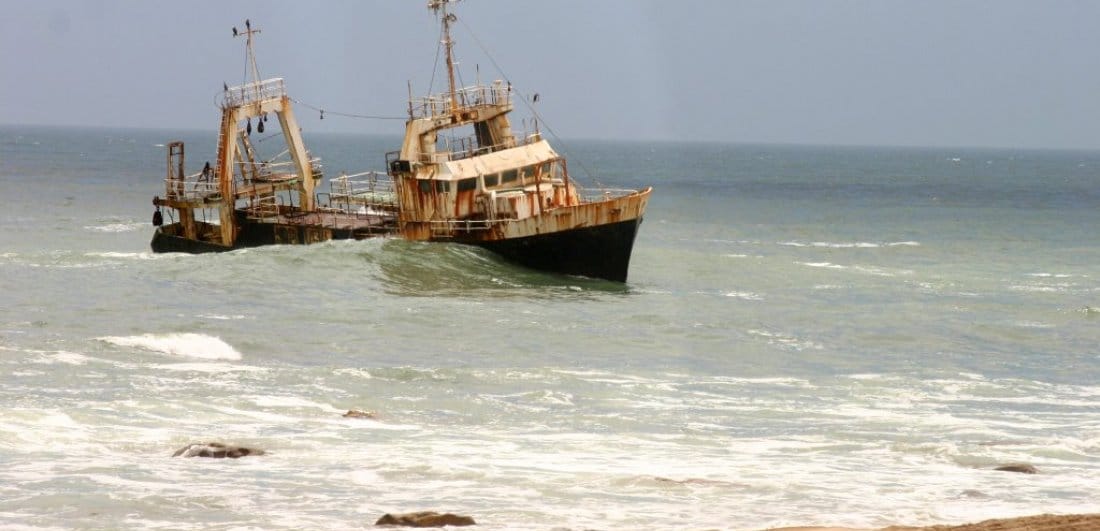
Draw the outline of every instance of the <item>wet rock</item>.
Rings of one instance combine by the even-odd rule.
[[[238,458],[250,455],[264,455],[264,450],[234,446],[216,442],[208,443],[193,443],[178,450],[173,454],[173,457],[196,457],[219,458]]]
[[[458,526],[471,526],[476,524],[472,517],[456,515],[451,513],[442,514],[430,511],[399,514],[386,514],[374,524],[378,526],[433,527]]]
[[[654,476],[653,479],[660,483],[667,483],[683,485],[696,485],[719,486],[735,486],[735,484],[729,482],[717,480],[713,480],[702,478],[690,478],[679,480],[658,476]]]
[[[999,471],[1014,472],[1028,474],[1037,474],[1038,472],[1037,468],[1032,465],[1024,463],[1012,463],[996,467],[994,470]]]
[[[341,415],[346,418],[359,418],[372,419],[376,418],[376,414],[374,412],[358,410],[352,409],[353,410],[348,410],[345,414]]]

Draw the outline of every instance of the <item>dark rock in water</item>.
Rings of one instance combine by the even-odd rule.
[[[969,489],[961,492],[962,497],[982,499],[989,498],[990,496],[978,490],[973,489]]]
[[[1038,472],[1037,468],[1032,465],[1024,463],[1015,463],[1011,464],[1008,464],[996,467],[994,470],[999,471],[1014,472],[1028,474],[1037,474]]]
[[[178,450],[173,455],[173,457],[196,457],[219,458],[238,458],[250,455],[264,455],[264,450],[233,446],[215,442],[209,443],[193,443]]]
[[[466,516],[461,516],[449,513],[442,514],[429,511],[418,512],[402,514],[386,514],[375,523],[376,526],[434,527],[455,526],[471,526],[476,524],[473,518]]]
[[[690,478],[679,480],[658,476],[654,476],[653,479],[660,483],[667,483],[683,485],[697,485],[720,486],[735,486],[735,484],[729,482],[717,480],[713,480],[702,478]]]
[[[359,418],[374,419],[377,415],[373,412],[366,411],[351,409],[353,410],[348,410],[345,414],[341,415],[346,418]]]

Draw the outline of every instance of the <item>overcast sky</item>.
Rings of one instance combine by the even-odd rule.
[[[481,49],[482,44],[520,92],[540,94],[539,112],[562,138],[580,138],[822,144],[1100,148],[1100,1],[916,0],[466,0],[458,4],[457,51],[465,82],[502,77]],[[406,107],[408,81],[419,96],[429,89],[438,41],[438,24],[423,0],[268,1],[6,0],[0,6],[0,123],[108,126],[216,130],[219,114],[213,103],[223,83],[240,84],[244,73],[243,39],[232,39],[231,28],[248,18],[264,32],[256,39],[261,76],[286,78],[291,97],[327,110],[359,114],[402,116]],[[301,106],[297,111],[305,130],[402,134],[403,122],[319,117]]]

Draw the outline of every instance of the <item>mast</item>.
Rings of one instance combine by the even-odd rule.
[[[459,0],[429,0],[428,7],[440,15],[443,28],[444,38],[442,42],[446,50],[446,58],[448,71],[449,87],[449,91],[451,103],[450,107],[452,114],[457,114],[458,110],[457,95],[457,91],[455,79],[455,66],[453,54],[453,48],[454,42],[451,36],[451,24],[457,20],[456,16],[448,11],[448,5]]]
[[[261,30],[252,28],[249,19],[246,19],[245,24],[246,30],[240,33],[235,26],[233,29],[233,33],[235,37],[246,36],[246,60],[252,76],[252,82],[257,84],[256,90],[259,90],[258,84],[260,80],[259,74],[253,47],[253,34],[261,33]],[[244,83],[248,83],[247,78]]]

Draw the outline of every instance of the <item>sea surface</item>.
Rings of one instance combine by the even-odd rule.
[[[613,187],[655,187],[625,285],[525,270],[476,248],[388,239],[260,248],[217,255],[152,254],[152,196],[163,193],[166,141],[185,139],[190,172],[214,157],[214,132],[3,127],[0,134],[0,529],[369,529],[383,513],[432,510],[473,516],[481,529],[754,529],[790,525],[874,526],[955,523],[1021,514],[1100,512],[1100,152],[832,147],[571,141],[560,143],[575,177]],[[399,138],[306,133],[306,141],[330,174],[384,168],[384,153],[399,146]],[[223,460],[171,457],[175,449],[206,440],[264,449],[267,455]],[[992,470],[1006,463],[1029,463],[1040,471],[1033,475]],[[375,412],[375,419],[343,418],[349,408]]]

